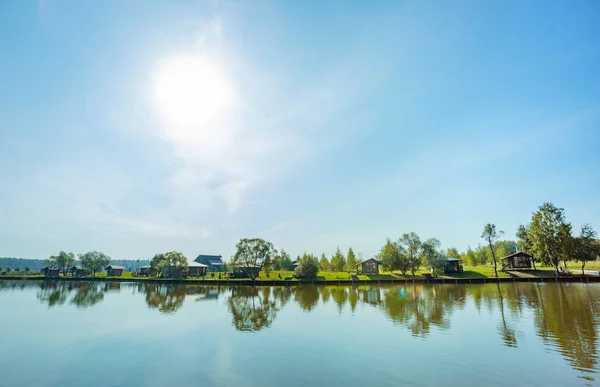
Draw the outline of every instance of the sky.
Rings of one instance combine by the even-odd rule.
[[[0,256],[43,259],[62,250],[74,252],[102,251],[116,259],[145,259],[159,252],[177,250],[192,258],[199,254],[233,255],[238,239],[260,237],[293,254],[328,254],[351,247],[365,258],[376,254],[385,241],[412,231],[424,238],[437,237],[444,246],[464,250],[482,243],[481,232],[485,223],[493,223],[512,240],[518,225],[527,223],[538,206],[548,201],[564,209],[575,230],[587,222],[600,227],[600,1],[489,1],[271,2],[148,0],[82,2],[78,0],[0,1]]]

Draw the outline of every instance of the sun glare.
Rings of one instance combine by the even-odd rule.
[[[215,62],[205,57],[184,55],[169,58],[159,64],[154,81],[154,96],[159,114],[169,131],[175,131],[182,135],[209,134],[203,132],[214,130],[213,124],[222,117],[232,105],[234,94],[232,84],[223,69]]]

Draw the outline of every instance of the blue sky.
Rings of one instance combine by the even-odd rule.
[[[239,238],[259,236],[296,255],[304,251],[329,254],[351,246],[366,257],[376,253],[387,237],[395,239],[408,230],[439,239],[445,247],[477,246],[484,223],[493,222],[512,239],[517,226],[528,221],[532,212],[546,200],[564,208],[576,229],[586,221],[600,228],[600,23],[600,2],[479,2],[248,2],[140,0],[88,2],[60,0],[16,1],[0,2],[0,255],[42,259],[62,249],[79,253],[99,249],[116,258],[145,258],[162,251],[179,250],[191,257],[201,253],[217,253],[229,258]]]

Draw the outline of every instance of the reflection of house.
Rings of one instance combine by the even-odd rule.
[[[139,268],[141,269],[140,270],[139,274],[142,276],[146,276],[150,275],[150,271],[151,267],[149,266],[143,266]]]
[[[187,274],[191,277],[201,277],[205,276],[208,268],[209,267],[205,264],[200,263],[196,262],[189,262],[188,265],[188,272]]]
[[[223,261],[221,255],[199,255],[194,261],[201,264],[207,265],[209,271],[214,272],[218,272],[222,271]]]
[[[40,270],[42,274],[46,277],[58,277],[60,272],[60,269],[57,267],[50,267],[46,266]]]
[[[366,275],[369,274],[378,274],[379,272],[379,268],[380,262],[374,258],[370,258],[357,264],[356,266],[357,270],[357,273]]]
[[[362,295],[362,298],[363,302],[371,304],[379,304],[381,301],[381,296],[380,289],[378,288],[369,288],[369,289],[361,291]]]
[[[242,265],[238,266],[235,266],[232,271],[231,276],[231,278],[241,278],[258,277],[259,271],[260,273],[261,268],[260,266],[252,265]]]
[[[447,259],[446,257],[446,263],[444,267],[444,272],[447,273],[452,273],[463,272],[463,268],[462,261],[461,259],[453,258],[448,257]]]
[[[69,271],[73,277],[83,277],[85,274],[85,272],[83,268],[79,266],[74,266],[70,268]]]
[[[120,291],[121,289],[121,282],[107,282],[105,285],[105,291]]]
[[[524,252],[518,252],[507,256],[501,259],[502,269],[530,269],[532,266],[532,256]]]
[[[121,276],[124,270],[124,267],[122,266],[112,265],[108,265],[105,270],[107,271],[107,276]]]

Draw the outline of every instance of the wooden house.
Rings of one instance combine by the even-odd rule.
[[[519,252],[512,254],[505,257],[501,258],[502,270],[527,269],[531,269],[532,265],[532,255],[524,252]]]
[[[379,268],[380,262],[374,258],[370,258],[357,264],[356,266],[356,270],[358,274],[368,275],[369,274],[378,274],[379,272]]]
[[[119,276],[119,277],[123,274],[124,268],[123,266],[111,265],[110,265],[105,268],[105,269],[107,272],[107,276]]]
[[[444,273],[454,273],[463,272],[463,268],[462,261],[461,259],[453,258],[448,257],[447,259],[446,257],[446,263],[444,267]]]
[[[187,274],[191,277],[204,277],[206,274],[208,269],[208,265],[200,263],[193,261],[195,262],[189,262],[188,265],[188,269]]]
[[[46,277],[50,277],[54,278],[59,276],[60,270],[58,267],[52,267],[46,266],[40,270],[42,274]]]
[[[207,265],[207,270],[211,272],[219,272],[223,271],[222,266],[223,268],[223,263],[222,256],[218,255],[199,255],[194,261],[201,264]]]
[[[85,270],[80,266],[72,266],[69,270],[69,271],[73,277],[83,277],[85,274]]]
[[[140,266],[139,274],[142,276],[146,276],[150,275],[151,269],[151,267],[149,266],[142,266],[141,268]]]

